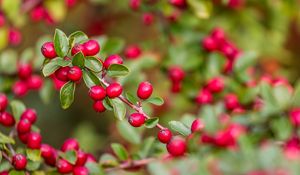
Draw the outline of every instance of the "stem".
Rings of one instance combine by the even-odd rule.
[[[127,161],[123,163],[118,166],[113,168],[108,168],[104,170],[107,172],[109,172],[123,169],[138,168],[146,165],[156,160],[155,158],[146,158],[146,159],[131,161]]]
[[[1,151],[3,157],[11,164],[12,162],[11,158],[3,151]]]

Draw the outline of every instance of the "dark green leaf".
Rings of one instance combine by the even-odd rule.
[[[113,106],[112,106],[109,98],[106,98],[103,100],[103,104],[106,109],[112,111],[113,110]]]
[[[145,122],[145,127],[148,128],[153,128],[158,124],[159,120],[159,118],[150,118],[152,119],[147,119]]]
[[[118,158],[119,160],[124,161],[128,159],[128,153],[124,146],[121,145],[116,143],[112,143],[114,144],[111,144],[111,148],[112,148],[114,153]]]
[[[75,87],[75,83],[70,81],[71,82],[68,82],[61,88],[60,93],[60,98],[61,106],[64,110],[65,109],[69,108],[72,103],[73,103],[74,99]]]
[[[94,57],[86,57],[85,60],[85,67],[86,67],[92,71],[95,72],[101,72],[102,68],[102,63],[98,58]]]
[[[100,81],[97,75],[94,74],[94,73],[87,70],[83,70],[83,79],[87,87],[89,88],[93,86],[101,84],[100,83]]]
[[[125,118],[126,114],[126,109],[125,105],[120,99],[116,98],[112,99],[111,98],[111,103],[113,107],[114,115],[118,120],[123,120]]]
[[[152,97],[146,100],[146,102],[148,102],[152,104],[160,106],[164,104],[164,100],[162,98],[158,97]]]
[[[102,169],[100,165],[94,162],[90,161],[86,163],[85,166],[89,171],[89,175],[104,175],[103,169]]]
[[[54,39],[54,44],[55,50],[58,56],[64,58],[66,56],[67,56],[69,49],[69,41],[65,33],[62,31],[58,29],[55,30]]]
[[[21,115],[26,109],[26,107],[21,101],[17,100],[12,100],[14,101],[11,101],[10,105],[12,109],[13,116],[17,119],[19,119]]]
[[[81,31],[76,31],[69,35],[69,43],[70,47],[72,47],[77,43],[81,44],[87,41],[88,40],[88,36],[84,33]]]
[[[77,66],[81,68],[84,68],[85,62],[85,58],[82,52],[79,52],[75,55],[74,56],[72,60],[72,64],[75,66]]]
[[[110,65],[107,72],[110,77],[114,77],[123,76],[127,75],[129,73],[129,69],[125,66],[121,64],[113,64],[111,65]]]
[[[123,49],[125,45],[125,43],[123,39],[119,38],[108,38],[103,46],[103,49],[101,50],[106,51],[104,52],[109,54],[113,53],[117,53],[116,54],[121,52]]]
[[[51,60],[45,65],[44,66],[42,71],[44,76],[46,77],[52,74],[58,69],[61,67],[64,67],[70,64],[70,62],[66,60],[65,60],[62,58],[56,58]]]
[[[135,96],[129,93],[124,94],[126,95],[127,100],[131,102],[133,104],[137,104],[138,100]]]
[[[76,162],[77,158],[77,154],[75,150],[70,150],[64,153],[61,153],[60,156],[64,159],[68,161],[70,163],[74,165]]]
[[[178,121],[170,121],[169,124],[170,128],[174,131],[179,133],[185,136],[188,136],[190,134],[190,130],[189,127]]]

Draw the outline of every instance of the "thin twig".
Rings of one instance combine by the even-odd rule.
[[[109,172],[118,170],[134,168],[138,168],[146,165],[158,159],[152,158],[148,158],[146,159],[131,161],[127,161],[123,163],[116,167],[110,168],[105,169],[106,172]]]

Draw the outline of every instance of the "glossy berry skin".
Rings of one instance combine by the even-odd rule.
[[[213,38],[209,37],[205,37],[207,38],[204,38],[202,42],[202,46],[206,51],[211,52],[217,50],[218,46],[216,42]]]
[[[27,160],[25,156],[21,154],[15,154],[12,158],[12,163],[13,167],[17,170],[23,170],[25,169],[27,164]]]
[[[42,55],[43,53],[44,57],[51,59],[56,58],[54,57],[58,57],[57,56],[55,49],[54,44],[53,42],[48,42],[44,43],[41,49]]]
[[[296,109],[292,109],[289,113],[289,118],[293,126],[298,126],[296,127],[300,126],[300,109],[298,108],[294,108]]]
[[[141,99],[147,99],[152,95],[153,89],[152,84],[148,82],[141,82],[138,87],[137,94],[137,96]]]
[[[55,71],[55,75],[58,80],[63,81],[65,82],[69,80],[68,75],[68,73],[70,69],[70,67],[66,66],[68,67],[62,67]]]
[[[93,109],[97,112],[104,112],[106,109],[104,105],[103,106],[103,101],[95,101],[93,104]]]
[[[83,167],[75,167],[73,170],[73,175],[89,175],[89,172],[87,168],[82,166]]]
[[[96,86],[92,86],[89,91],[89,96],[94,100],[98,100],[96,101],[100,100],[103,100],[106,96],[106,90],[102,87],[98,85],[94,85]]]
[[[0,93],[0,112],[2,112],[6,110],[8,103],[8,99],[6,95],[2,93]]]
[[[87,154],[80,150],[78,151],[77,152],[77,159],[75,165],[78,166],[82,166],[86,163],[87,159]]]
[[[106,93],[109,98],[113,98],[117,97],[121,95],[123,90],[122,86],[118,83],[113,83],[109,85],[106,89]]]
[[[72,67],[71,67],[68,73],[68,79],[75,82],[80,80],[82,77],[82,71],[78,66],[74,66]]]
[[[35,132],[30,132],[32,133],[29,133],[27,140],[27,147],[31,149],[40,149],[42,140],[42,138],[40,134]]]
[[[125,57],[129,59],[134,59],[138,58],[141,54],[142,51],[141,50],[139,46],[135,45],[132,45],[128,46],[125,50]]]
[[[123,64],[123,60],[119,55],[115,54],[113,55],[109,55],[111,56],[107,57],[103,64],[103,66],[107,69],[108,69],[110,65],[115,64]]]
[[[31,131],[31,127],[32,125],[29,120],[25,119],[21,120],[17,123],[17,129],[18,133],[22,134],[27,133]]]
[[[14,126],[15,122],[15,120],[13,116],[9,113],[7,112],[2,112],[4,113],[0,113],[0,122],[2,125],[6,127],[10,127]]]
[[[21,120],[26,119],[32,124],[34,124],[36,122],[37,118],[37,114],[35,110],[33,109],[27,108],[29,109],[27,109],[22,113],[20,118]]]
[[[85,48],[83,44],[75,44],[71,50],[71,55],[73,56],[77,54],[78,52],[82,51],[83,55],[85,52]]]
[[[57,171],[62,174],[67,174],[72,172],[73,168],[72,164],[71,164],[67,161],[63,159],[59,159],[61,160],[58,160],[56,167],[57,167]]]
[[[211,103],[213,99],[211,92],[207,91],[209,90],[204,89],[202,90],[198,93],[198,94],[196,98],[196,102],[201,105]]]
[[[79,144],[77,140],[72,138],[70,138],[66,140],[65,141],[63,144],[61,148],[61,151],[65,152],[71,150],[79,150]]]
[[[154,17],[152,13],[144,13],[142,17],[143,23],[148,26],[153,24],[154,20]]]
[[[192,122],[191,129],[192,134],[194,132],[198,132],[204,129],[204,125],[202,121],[200,119],[196,119]]]
[[[33,75],[26,80],[26,81],[28,88],[34,90],[38,90],[42,87],[43,83],[43,81],[41,77],[37,75]]]
[[[229,110],[234,110],[234,109],[239,107],[240,105],[238,99],[238,97],[234,94],[227,94],[225,97],[224,101],[226,109]]]
[[[46,164],[51,166],[55,166],[56,164],[57,154],[56,150],[52,147],[46,144],[42,144],[41,147],[41,155],[44,159]]]
[[[28,91],[28,87],[26,83],[26,82],[21,81],[17,81],[12,87],[12,90],[14,94],[18,97],[22,97],[26,95]]]
[[[166,146],[169,153],[171,155],[175,157],[183,156],[185,154],[187,146],[186,147],[186,143],[185,140],[179,137],[175,137],[166,145],[168,146]]]
[[[18,75],[20,79],[26,79],[30,77],[32,73],[33,69],[32,71],[32,66],[29,64],[20,64],[18,67]]]
[[[88,41],[83,44],[84,50],[84,55],[87,56],[93,56],[99,53],[100,49],[100,47],[99,43],[95,40],[90,40]]]
[[[179,66],[173,66],[169,68],[168,73],[170,79],[174,82],[180,82],[184,79],[185,75],[185,73],[183,69]]]
[[[18,133],[18,137],[21,142],[25,144],[27,144],[28,137],[29,133],[28,132],[26,133]]]
[[[161,129],[158,133],[157,137],[160,142],[163,143],[167,143],[171,140],[172,136],[172,132],[167,128],[163,129]]]
[[[212,79],[207,83],[207,88],[210,92],[215,93],[217,93],[223,91],[224,87],[224,82],[222,78],[221,77],[217,77]]]
[[[142,126],[145,122],[146,118],[143,114],[138,113],[134,113],[130,115],[128,119],[129,123],[134,127],[138,127]]]

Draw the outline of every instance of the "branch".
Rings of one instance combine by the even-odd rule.
[[[146,159],[131,161],[127,161],[123,163],[116,167],[110,168],[105,169],[106,172],[116,171],[117,170],[121,170],[130,169],[139,168],[148,164],[158,159],[152,158],[146,158]]]

